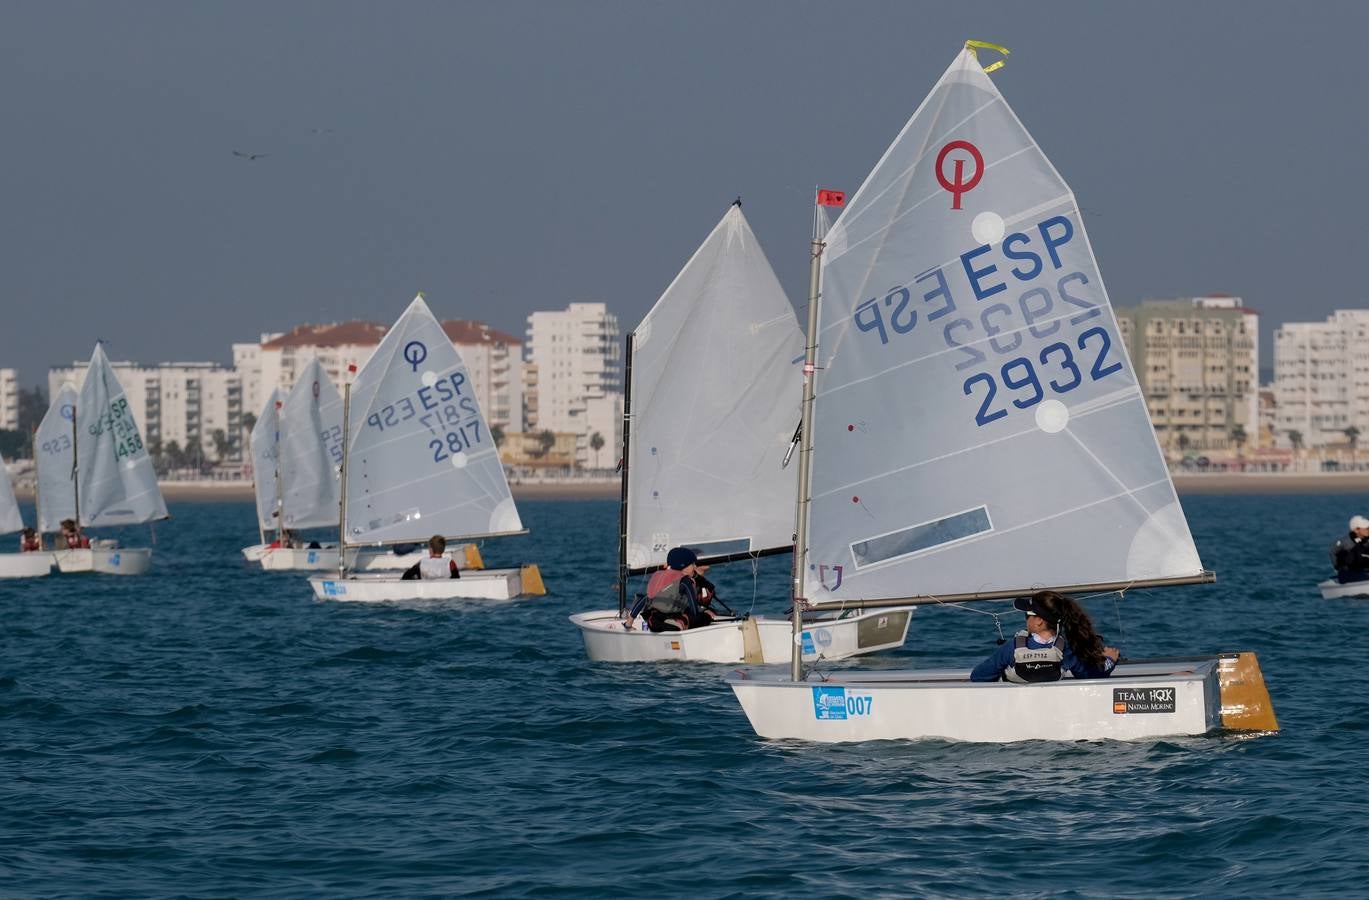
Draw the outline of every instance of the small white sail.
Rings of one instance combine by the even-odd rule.
[[[76,517],[74,424],[77,395],[75,385],[65,381],[53,397],[34,438],[38,482],[38,527],[41,532],[53,532],[59,530],[61,521]]]
[[[284,528],[294,529],[336,526],[339,517],[340,487],[338,472],[342,461],[342,398],[316,357],[307,364],[284,402],[279,414],[280,441],[281,503]]]
[[[273,389],[250,434],[250,449],[259,527],[264,530],[274,530],[278,528],[277,518],[279,502],[277,468],[279,449],[279,405],[282,401],[280,389]]]
[[[351,390],[347,452],[345,536],[350,543],[388,543],[424,540],[436,533],[451,538],[520,533],[523,529],[492,437],[472,391],[472,384],[458,352],[419,294],[394,325],[357,376]]]
[[[851,599],[885,599],[1194,577],[1202,568],[1122,342],[1073,194],[969,51],[959,54],[830,229],[824,259],[805,595],[816,604],[834,606]]]
[[[629,566],[635,569],[662,564],[670,547],[686,544],[707,558],[791,546],[797,466],[780,467],[798,421],[803,338],[795,314],[739,205],[734,203],[633,332],[627,531]]]
[[[10,477],[2,457],[0,460],[0,534],[20,531],[25,527],[13,489]]]
[[[76,406],[79,505],[81,524],[87,526],[127,525],[167,518],[168,513],[157,483],[155,472],[122,388],[101,346],[96,344]]]

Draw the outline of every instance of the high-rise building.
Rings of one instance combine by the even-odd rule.
[[[1259,433],[1258,358],[1258,313],[1243,306],[1240,297],[1219,296],[1143,301],[1138,307],[1117,308],[1116,316],[1161,446],[1171,455],[1189,451],[1235,450],[1255,447]]]
[[[19,426],[19,389],[17,371],[12,368],[0,368],[0,430],[17,430]]]
[[[145,442],[153,453],[165,453],[174,441],[190,461],[239,462],[244,456],[242,384],[237,371],[208,362],[177,362],[147,366],[126,362],[111,362]],[[48,379],[49,397],[54,396],[64,382],[70,381],[78,390],[85,377],[88,363],[75,361],[70,367],[50,369]]]
[[[333,382],[341,389],[342,377],[349,365],[364,366],[388,330],[388,326],[360,320],[326,325],[302,325],[284,334],[264,335],[260,345],[234,345],[234,357],[247,378],[254,380],[254,387],[243,392],[254,399],[253,414],[258,414],[272,388],[291,389],[307,362],[317,357]],[[440,323],[465,364],[472,383],[472,391],[491,428],[498,426],[507,432],[523,431],[523,390],[524,382],[521,340],[479,322],[467,320],[447,320]]]
[[[530,393],[528,405],[528,428],[539,431],[566,432],[589,438],[593,433],[587,420],[590,401],[622,394],[621,351],[617,318],[600,302],[576,302],[561,311],[538,311],[527,317],[526,361],[536,367],[535,395]]]
[[[1361,435],[1369,439],[1369,310],[1337,310],[1322,323],[1284,323],[1274,334],[1274,387],[1276,414],[1275,435],[1284,446],[1296,445],[1312,447],[1349,442],[1348,429],[1355,428],[1356,443]]]

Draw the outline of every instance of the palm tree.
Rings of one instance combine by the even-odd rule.
[[[493,425],[490,429],[490,435],[497,448],[501,448],[505,438],[505,431],[501,425]]]
[[[1295,454],[1300,454],[1303,448],[1304,436],[1300,431],[1294,429],[1287,432],[1288,438]]]
[[[1353,466],[1355,461],[1358,439],[1361,433],[1359,429],[1354,425],[1350,425],[1342,431],[1349,442],[1351,451],[1352,461]]]
[[[555,433],[549,430],[544,430],[538,433],[537,438],[539,445],[539,449],[538,456],[546,456],[554,446],[556,442],[556,438]]]
[[[1242,424],[1235,424],[1232,428],[1229,434],[1231,441],[1236,444],[1239,456],[1243,453],[1243,447],[1247,439],[1247,435]]]
[[[227,459],[231,448],[226,433],[223,429],[215,429],[211,436],[215,450],[216,462],[222,462]]]
[[[589,444],[595,455],[595,469],[599,468],[599,452],[605,445],[605,441],[601,433],[596,431],[590,438]]]

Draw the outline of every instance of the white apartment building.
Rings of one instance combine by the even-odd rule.
[[[303,325],[283,334],[266,334],[259,345],[234,344],[234,360],[246,384],[249,380],[253,386],[244,388],[244,404],[252,397],[251,411],[258,416],[272,388],[290,389],[307,363],[317,356],[331,380],[341,389],[342,377],[349,365],[364,366],[385,335],[389,327],[372,322],[352,321],[326,325]],[[440,323],[465,364],[471,379],[473,392],[490,426],[513,432],[524,430],[522,344],[517,338],[471,320],[447,320]]]
[[[17,370],[12,368],[0,368],[0,430],[17,430],[19,426],[19,388]]]
[[[604,404],[598,404],[591,423],[590,401],[616,397],[621,410],[622,373],[618,321],[602,302],[573,302],[564,311],[538,311],[528,316],[526,361],[536,367],[535,397],[529,399],[529,430],[573,433],[587,441],[596,430],[608,438]]]
[[[241,381],[237,371],[208,362],[171,362],[148,366],[125,362],[111,362],[145,442],[153,452],[164,452],[173,442],[193,459],[217,462],[240,461],[243,457],[243,395]],[[89,363],[75,361],[70,367],[50,369],[48,379],[49,397],[54,396],[64,382],[69,381],[79,390]]]
[[[622,435],[623,398],[621,393],[613,392],[600,397],[590,398],[586,401],[582,432],[576,435],[576,459],[578,467],[594,469],[614,469],[621,455]],[[593,438],[597,433],[602,441],[602,446],[596,451],[593,446]]]
[[[1140,306],[1114,310],[1161,446],[1171,454],[1194,451],[1253,449],[1260,434],[1258,376],[1258,313],[1243,306],[1240,297],[1212,296],[1166,300],[1144,300]],[[1232,434],[1245,434],[1244,448],[1238,448]]]
[[[1282,446],[1291,446],[1295,438],[1302,446],[1315,447],[1347,442],[1346,430],[1352,426],[1358,429],[1364,442],[1369,444],[1369,310],[1337,310],[1322,323],[1284,323],[1274,334],[1274,388],[1276,412],[1275,436]]]

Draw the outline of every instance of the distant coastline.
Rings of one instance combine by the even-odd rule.
[[[1247,472],[1243,473],[1215,472],[1202,473],[1178,472],[1171,476],[1180,495],[1201,494],[1298,494],[1369,493],[1369,472]],[[509,482],[516,500],[606,500],[620,498],[621,490],[620,481],[599,479],[565,479]],[[254,498],[251,482],[232,480],[170,480],[159,482],[163,495],[171,501],[249,501]],[[18,499],[32,501],[32,484],[21,482],[14,485]]]

